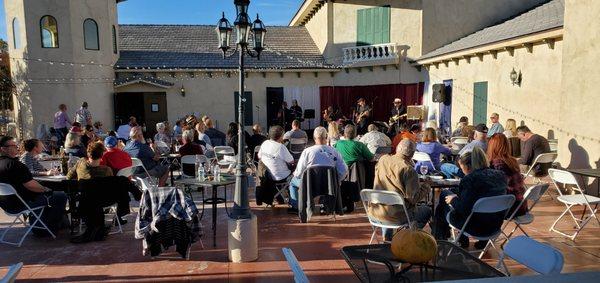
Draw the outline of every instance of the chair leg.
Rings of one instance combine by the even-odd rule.
[[[372,243],[376,236],[377,230],[377,228],[373,227],[373,231],[369,244],[373,244]]]
[[[567,209],[560,215],[552,225],[549,230],[557,233],[569,238],[569,239],[574,240],[579,232],[580,230],[579,228],[575,233],[570,235],[555,228],[556,224],[568,213],[570,213],[577,227],[580,227],[576,217],[575,218],[570,210],[573,205],[567,205]]]

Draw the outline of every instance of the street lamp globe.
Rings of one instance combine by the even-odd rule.
[[[253,23],[252,31],[253,33],[253,37],[254,49],[258,54],[260,57],[260,53],[264,50],[264,38],[266,33],[266,29],[263,23],[259,18],[259,17],[258,13],[256,19]]]
[[[234,23],[236,29],[237,39],[237,44],[239,44],[242,46],[246,46],[248,43],[248,39],[251,27],[251,25],[248,14],[246,13],[240,13],[237,17],[235,22]]]
[[[233,30],[231,25],[229,21],[225,18],[225,15],[223,11],[223,15],[222,17],[219,21],[217,25],[216,30],[218,36],[219,48],[220,49],[225,53],[230,47],[230,42],[232,30]]]
[[[250,0],[235,0],[234,3],[236,10],[237,15],[243,14],[247,14],[248,13],[248,9],[250,2]]]

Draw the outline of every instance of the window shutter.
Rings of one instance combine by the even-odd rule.
[[[362,9],[357,11],[357,46],[366,45],[365,40],[365,15],[365,11],[366,10]]]
[[[372,14],[372,21],[373,39],[370,44],[380,44],[383,36],[382,23],[382,10],[381,6],[376,8],[372,8],[373,13]]]
[[[390,43],[390,39],[391,13],[391,8],[389,7],[381,7],[381,31],[382,31],[380,43]]]

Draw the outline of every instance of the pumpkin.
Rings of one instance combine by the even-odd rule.
[[[434,237],[430,234],[421,230],[405,229],[397,232],[394,236],[391,243],[391,250],[394,256],[399,260],[406,263],[417,264],[421,264],[426,263],[433,259],[437,253],[437,243]]]

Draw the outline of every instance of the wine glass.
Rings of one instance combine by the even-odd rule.
[[[426,174],[427,176],[428,170],[428,166],[426,165],[421,165],[420,168],[420,172],[423,176],[424,178]]]

